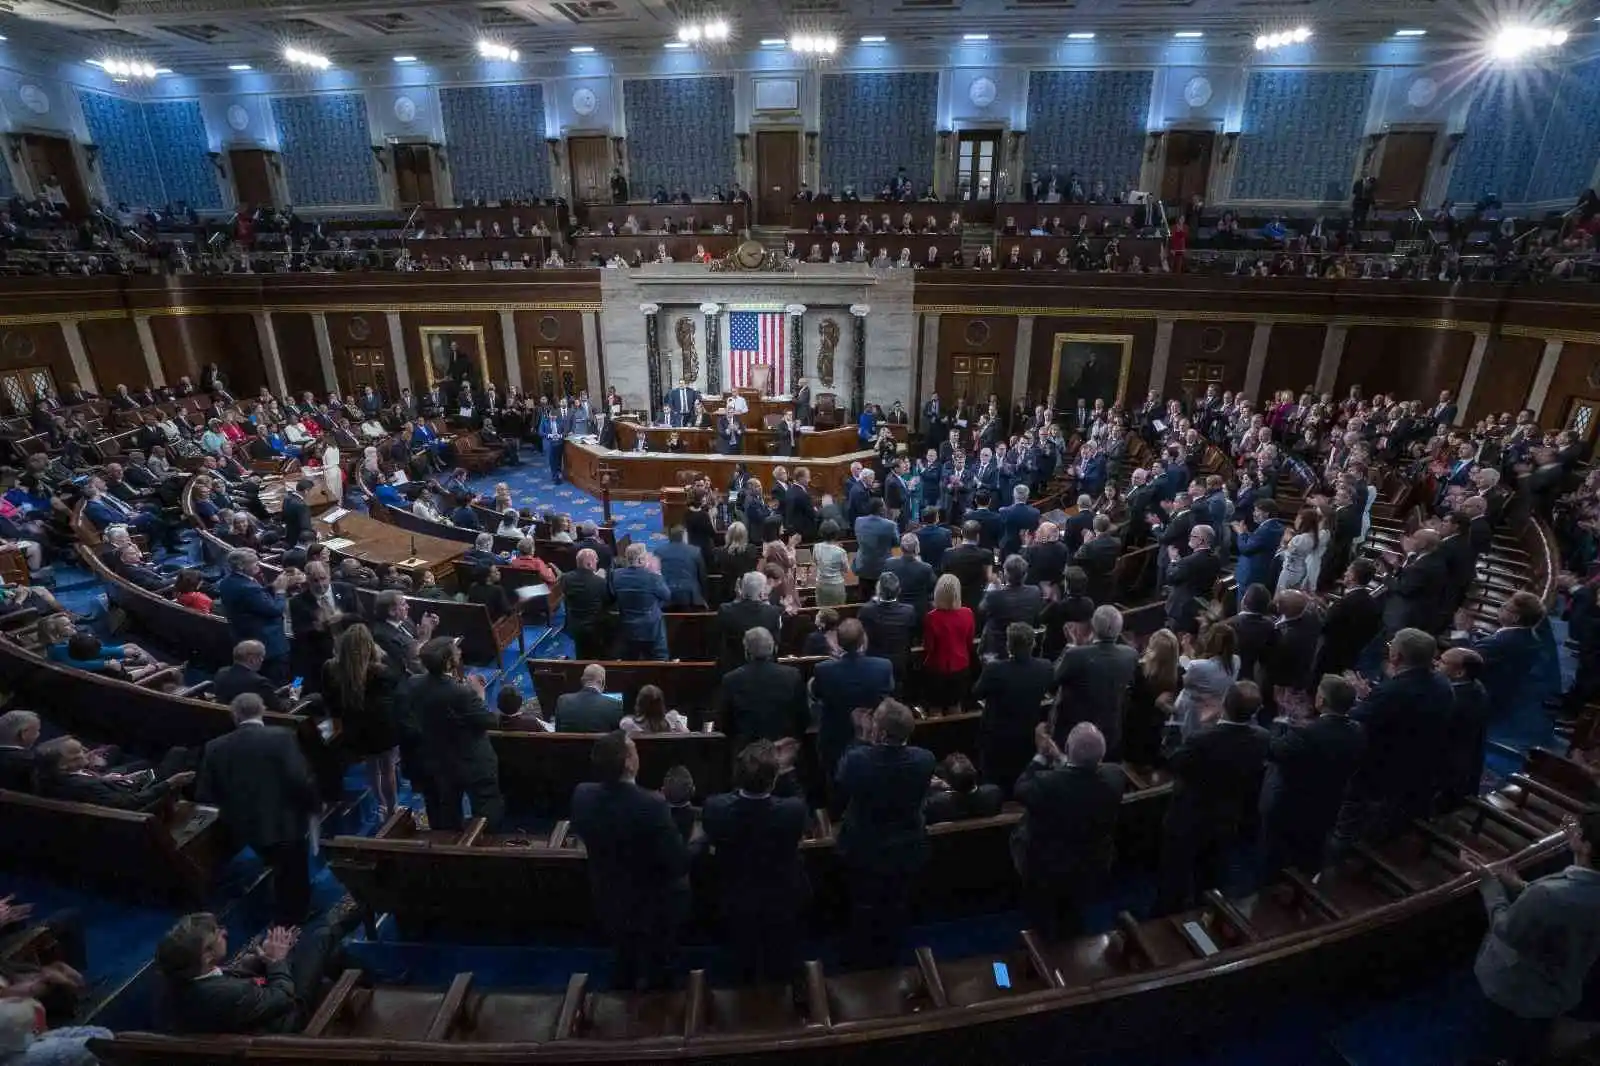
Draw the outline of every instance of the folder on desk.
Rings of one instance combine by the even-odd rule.
[[[335,507],[317,517],[317,520],[325,523],[332,524],[347,516],[350,512],[346,509],[341,507]]]
[[[323,542],[326,547],[332,551],[342,551],[353,546],[355,542],[348,538],[333,538]]]

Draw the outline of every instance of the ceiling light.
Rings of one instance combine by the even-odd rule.
[[[860,43],[865,44],[881,44],[886,43],[887,39],[885,35],[867,35],[860,37]]]
[[[1517,59],[1532,52],[1559,47],[1567,41],[1568,35],[1565,30],[1522,26],[1502,28],[1490,44],[1491,53],[1498,59]]]
[[[1068,34],[1068,40],[1093,40],[1097,35],[1093,32],[1084,31],[1086,32],[1074,32]]]
[[[253,67],[249,64],[245,63],[234,63],[228,65],[228,70],[238,72],[250,71]]]
[[[668,49],[680,50],[688,48],[689,46],[686,42],[680,41],[668,41],[663,46]]]
[[[331,65],[331,61],[323,55],[302,50],[291,46],[284,49],[283,58],[291,64],[310,67],[319,70],[327,70]]]
[[[797,34],[789,39],[788,43],[791,50],[800,54],[827,57],[835,54],[838,49],[838,38],[830,34]]]
[[[1202,31],[1178,31],[1173,36],[1178,39],[1202,39],[1204,35]]]
[[[158,68],[148,62],[109,59],[88,61],[113,77],[124,79],[132,78],[151,79],[162,73],[172,73],[167,68]]]
[[[786,39],[772,38],[767,39],[761,39],[759,43],[762,48],[782,47],[787,44]]]
[[[1394,36],[1402,38],[1413,38],[1426,36],[1427,31],[1423,29],[1400,29],[1395,32]]]
[[[592,46],[579,45],[570,47],[569,51],[573,54],[590,54],[595,52],[595,48]]]
[[[1,34],[0,35],[0,41],[5,41],[8,39],[5,35]]]
[[[687,23],[678,27],[677,40],[685,45],[698,45],[702,43],[725,43],[730,37],[731,27],[725,19],[718,18],[699,23]]]
[[[521,56],[517,50],[506,45],[483,39],[478,42],[477,49],[480,56],[486,59],[513,62],[517,62]]]
[[[1255,40],[1255,47],[1258,51],[1278,48],[1293,44],[1303,43],[1312,36],[1312,31],[1308,28],[1303,26],[1293,30],[1283,31],[1278,33],[1258,36]]]
[[[174,73],[171,68],[160,67],[155,69],[154,73],[157,75],[169,75]]]
[[[964,33],[962,39],[965,41],[987,41],[990,36],[986,33]]]
[[[397,55],[393,57],[393,62],[400,64],[408,64],[417,62],[417,57],[413,55]]]

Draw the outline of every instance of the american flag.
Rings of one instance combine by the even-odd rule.
[[[732,311],[730,315],[730,377],[732,388],[747,387],[752,383],[752,368],[757,365],[772,367],[772,392],[781,393],[786,387],[784,371],[785,363],[787,316],[784,312]]]

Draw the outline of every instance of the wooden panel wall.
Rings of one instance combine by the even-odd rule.
[[[1215,322],[1180,320],[1174,323],[1163,394],[1170,397],[1179,396],[1185,368],[1193,361],[1223,366],[1221,386],[1223,390],[1239,391],[1243,388],[1255,326],[1249,321]]]
[[[1269,335],[1266,359],[1256,400],[1263,402],[1279,390],[1293,390],[1297,394],[1315,385],[1322,349],[1326,335],[1326,327],[1321,325],[1289,324],[1274,324]]]
[[[1564,345],[1540,413],[1540,424],[1547,426],[1559,426],[1564,424],[1570,403],[1575,397],[1600,401],[1600,387],[1591,382],[1600,382],[1600,345],[1569,342]],[[1539,342],[1541,354],[1544,343]]]
[[[1499,336],[1491,338],[1482,363],[1470,406],[1463,414],[1464,421],[1470,425],[1491,414],[1519,410],[1526,402],[1543,353],[1544,341],[1540,338]]]
[[[1137,404],[1148,389],[1155,339],[1155,322],[1151,320],[1126,320],[1111,318],[1073,318],[1053,316],[1039,316],[1035,320],[1027,389],[1031,401],[1047,394],[1050,386],[1055,335],[1060,333],[1132,335],[1133,343],[1129,379],[1124,403]]]
[[[583,313],[575,311],[516,311],[513,322],[517,341],[517,354],[523,389],[538,395],[540,391],[536,354],[539,349],[568,349],[575,353],[577,387],[589,390],[593,399],[598,400],[603,393],[603,384],[587,381],[582,320]]]
[[[401,314],[405,352],[414,392],[425,391],[429,379],[419,331],[420,327],[477,327],[483,330],[483,350],[475,360],[478,383],[482,384],[486,377],[494,381],[503,391],[506,381],[504,351],[498,312],[431,312],[405,312]]]
[[[192,383],[199,387],[199,367],[191,365],[188,357],[185,330],[182,316],[154,315],[149,318],[149,325],[166,382],[170,385],[176,383],[181,376],[189,376]]]
[[[351,348],[376,349],[383,351],[388,368],[390,382],[395,380],[396,358],[390,342],[390,335],[385,315],[378,312],[327,312],[325,316],[327,324],[336,376],[341,394],[353,391],[347,350]],[[319,359],[314,390],[320,397],[326,390],[321,381],[320,357],[316,355],[315,338],[313,333],[311,354]],[[423,381],[413,376],[412,390],[419,392],[425,388]]]
[[[1353,384],[1361,384],[1364,395],[1393,394],[1405,399],[1432,399],[1443,389],[1459,392],[1473,344],[1473,335],[1468,332],[1380,326],[1354,326],[1349,329],[1336,380],[1335,393],[1343,396]]]
[[[955,389],[952,383],[952,360],[960,356],[994,356],[996,363],[992,391],[998,397],[1001,410],[1008,411],[1011,405],[1018,321],[1013,315],[976,315],[942,314],[939,323],[939,356],[934,385],[924,382],[924,391],[931,392],[934,386],[945,401],[954,400]],[[975,407],[987,403],[987,397],[969,397],[968,401]]]
[[[51,322],[0,327],[0,369],[18,369],[42,367],[49,371],[58,390],[65,387],[77,376],[67,349],[65,337],[59,324]]]
[[[227,377],[236,398],[256,394],[262,386],[269,384],[259,335],[253,314],[233,313],[199,317],[199,322],[207,322],[213,326],[208,345],[196,344],[196,356],[208,351]]]
[[[149,375],[134,322],[131,318],[85,320],[79,323],[79,330],[100,394],[112,394],[119,383],[132,387],[148,382]]]
[[[320,394],[326,390],[311,313],[277,312],[273,314],[273,326],[287,386],[296,395],[308,390]]]

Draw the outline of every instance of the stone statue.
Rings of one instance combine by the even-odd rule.
[[[820,348],[818,359],[818,377],[822,386],[831,387],[835,384],[834,372],[835,354],[841,335],[839,325],[833,317],[823,319],[819,325]]]
[[[696,331],[694,320],[689,316],[685,315],[678,318],[675,327],[675,335],[680,351],[682,380],[697,381],[699,377],[699,362],[695,337]]]

